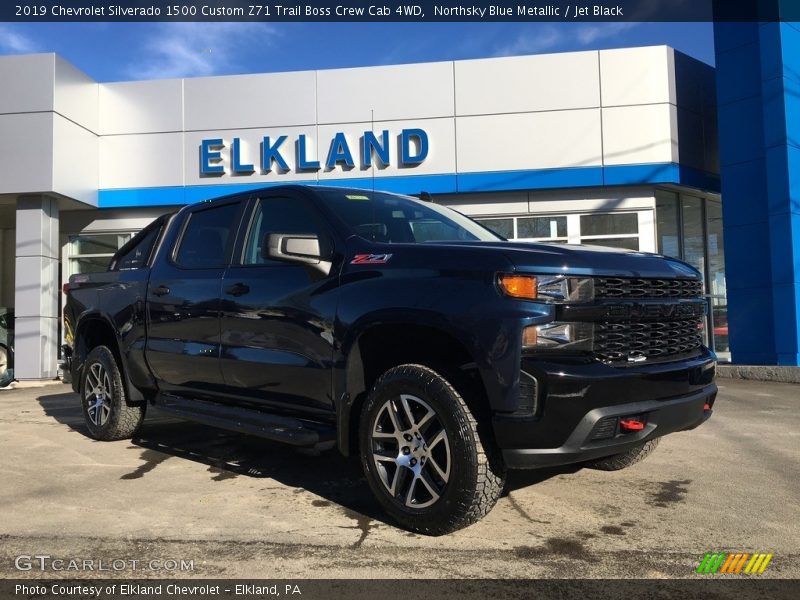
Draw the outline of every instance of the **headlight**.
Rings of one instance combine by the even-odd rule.
[[[523,329],[523,348],[547,350],[593,351],[593,335],[594,331],[592,323],[576,322],[554,322],[545,324],[529,326]]]
[[[560,275],[544,275],[540,276],[513,274],[501,274],[498,279],[498,285],[504,294],[511,297],[553,303],[567,303],[588,302],[594,299],[594,280],[590,278],[569,277]]]

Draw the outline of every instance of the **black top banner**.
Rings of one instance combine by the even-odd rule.
[[[324,0],[305,4],[295,0],[276,3],[268,0],[113,0],[13,0],[0,5],[0,22],[129,22],[133,21],[256,22],[495,22],[509,21],[546,22],[660,21],[665,22],[713,21],[800,21],[800,0],[565,0],[537,1],[527,0]]]

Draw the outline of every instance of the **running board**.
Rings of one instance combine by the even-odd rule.
[[[266,413],[251,409],[222,405],[211,402],[164,394],[159,394],[154,401],[155,408],[180,418],[223,429],[251,435],[296,446],[307,447],[334,445],[336,437],[335,427],[326,424]]]

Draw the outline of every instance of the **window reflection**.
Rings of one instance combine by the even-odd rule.
[[[657,237],[657,249],[658,253],[671,257],[680,258],[679,228],[678,195],[676,192],[670,192],[662,190],[656,190],[656,215]]]
[[[702,199],[690,196],[683,196],[682,202],[683,244],[683,260],[697,269],[705,276],[705,243]]]

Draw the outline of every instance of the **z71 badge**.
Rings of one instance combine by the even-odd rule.
[[[362,264],[360,265],[369,264],[384,264],[388,262],[392,255],[393,254],[357,254],[353,259],[350,264]]]

